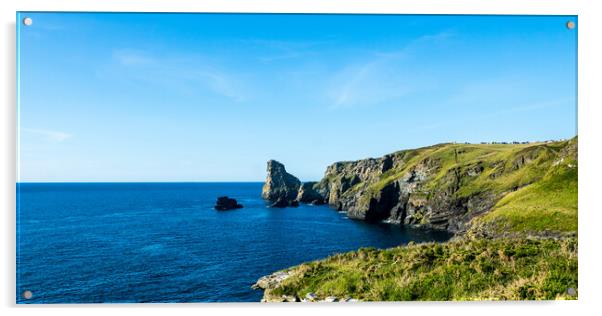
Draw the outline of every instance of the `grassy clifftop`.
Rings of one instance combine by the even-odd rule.
[[[496,300],[577,299],[577,238],[553,239],[509,239],[454,240],[443,244],[429,243],[411,245],[382,250],[367,248],[348,253],[335,255],[326,259],[300,265],[289,270],[287,278],[265,290],[264,300],[280,302],[282,297],[304,298],[309,293],[315,293],[316,300],[332,297],[343,299],[349,297],[365,301],[442,300]]]
[[[470,233],[477,234],[481,233],[499,235],[523,235],[576,234],[578,218],[578,184],[577,137],[568,141],[556,144],[556,159],[549,161],[540,162],[541,174],[537,180],[505,195],[502,199],[498,201],[490,211],[472,220]]]

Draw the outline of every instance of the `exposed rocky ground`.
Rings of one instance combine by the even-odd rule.
[[[288,271],[280,271],[261,278],[251,287],[254,289],[260,289],[264,290],[264,296],[261,302],[324,302],[328,303],[339,302],[358,302],[359,300],[346,296],[344,297],[328,296],[320,298],[316,293],[310,292],[301,297],[297,295],[275,294],[272,291],[279,288],[283,285],[283,282],[296,274],[296,271],[290,270]]]

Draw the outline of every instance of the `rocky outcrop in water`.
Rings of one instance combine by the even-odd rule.
[[[302,183],[294,176],[287,172],[284,165],[279,162],[271,159],[267,164],[267,178],[262,190],[262,198],[268,201],[271,207],[296,207],[301,203],[317,205],[325,204],[324,197],[316,190],[317,182],[310,182]]]
[[[297,202],[316,205],[320,205],[324,204],[324,197],[316,190],[317,182],[304,182],[300,187],[296,199]]]
[[[239,204],[238,203],[236,199],[230,198],[226,196],[221,196],[223,197],[218,197],[218,198],[214,207],[217,210],[227,210],[238,209],[243,207],[243,205]]]
[[[301,182],[294,176],[286,172],[284,165],[274,160],[269,160],[267,163],[267,178],[262,190],[262,198],[270,202],[272,207],[277,207],[298,206],[297,198]]]

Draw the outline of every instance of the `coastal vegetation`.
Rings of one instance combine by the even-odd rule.
[[[498,300],[575,299],[577,286],[577,239],[572,237],[560,239],[526,239],[522,238],[470,239],[459,239],[444,243],[432,243],[414,244],[381,250],[365,248],[352,252],[334,255],[323,260],[303,264],[286,271],[288,277],[273,287],[265,290],[264,299],[268,301],[277,301],[284,297],[304,298],[309,293],[314,293],[317,299],[332,297],[343,299],[347,297],[365,301],[444,300]]]

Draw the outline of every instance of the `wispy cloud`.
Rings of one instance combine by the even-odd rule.
[[[155,65],[156,61],[153,57],[148,56],[143,52],[127,49],[122,49],[113,51],[113,58],[120,64],[124,66],[134,66]]]
[[[20,130],[31,135],[36,136],[45,141],[54,142],[61,142],[66,140],[72,137],[74,135],[60,131],[49,130],[41,129],[21,128]]]
[[[332,108],[341,108],[361,104],[366,105],[379,103],[404,96],[412,92],[417,88],[416,81],[416,74],[407,68],[409,60],[415,53],[414,51],[423,45],[446,40],[452,36],[452,32],[447,31],[432,35],[425,35],[414,40],[398,50],[370,52],[361,61],[346,65],[333,76],[327,94],[332,103]]]
[[[333,86],[329,89],[328,94],[333,103],[333,108],[337,108],[351,106],[358,104],[372,104],[381,102],[390,99],[402,96],[409,92],[409,87],[403,75],[396,73],[389,65],[392,61],[392,57],[378,57],[371,61],[347,66],[341,70],[332,78]]]
[[[134,49],[119,49],[113,51],[112,58],[114,65],[120,67],[118,72],[121,79],[128,78],[136,81],[149,83],[181,91],[196,91],[200,88],[205,88],[214,93],[231,99],[235,101],[242,101],[246,98],[243,80],[239,74],[219,66],[219,61],[209,60],[203,56],[193,55],[176,55],[164,56]]]
[[[239,40],[240,44],[246,47],[253,47],[262,50],[262,53],[256,58],[263,63],[268,63],[305,57],[309,55],[315,55],[319,51],[318,46],[330,43],[327,41],[314,41],[292,40],[289,41],[285,40],[261,39],[246,39],[242,40]]]

